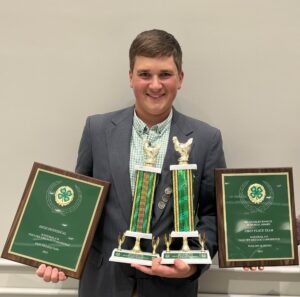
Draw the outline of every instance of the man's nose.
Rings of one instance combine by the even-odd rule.
[[[160,89],[162,86],[161,82],[159,78],[159,77],[154,75],[151,80],[150,87],[153,89]]]

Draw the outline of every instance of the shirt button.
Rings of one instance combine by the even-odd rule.
[[[166,201],[167,203],[170,197],[170,195],[164,194],[162,196],[162,201],[166,203]]]
[[[165,192],[166,195],[171,195],[172,191],[172,189],[170,186],[166,188],[164,192]]]
[[[165,208],[166,204],[165,202],[161,201],[159,201],[158,204],[159,209],[163,210]]]

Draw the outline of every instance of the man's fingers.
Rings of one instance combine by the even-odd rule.
[[[60,271],[59,274],[59,281],[65,281],[67,278],[64,272]]]
[[[133,263],[132,265],[131,263],[131,267],[132,267],[146,274],[153,275],[152,269],[149,267]]]
[[[181,260],[177,259],[174,260],[174,265],[175,269],[179,271],[180,272],[188,272],[190,268],[188,264]]]
[[[185,278],[190,276],[195,273],[197,269],[196,265],[190,265],[179,259],[175,259],[174,264],[175,265],[161,265],[162,258],[158,257],[160,258],[157,258],[152,261],[152,265],[151,267],[147,267],[142,265],[135,264],[131,264],[132,267],[137,269],[142,272],[150,275],[154,275],[162,277],[175,278]]]
[[[47,266],[44,273],[43,277],[44,281],[49,282],[51,281],[52,269],[52,267],[48,266]]]
[[[53,283],[57,283],[59,280],[59,272],[57,268],[53,268],[51,274],[51,280]]]
[[[179,259],[175,259],[174,262],[175,271],[177,272],[178,276],[183,277],[189,277],[194,274],[197,270],[197,265],[191,264],[189,264]]]
[[[154,272],[158,270],[159,269],[161,264],[160,264],[162,259],[163,258],[159,257],[152,260],[152,271],[154,271]]]
[[[152,265],[151,270],[153,274],[161,277],[173,277],[174,275],[175,269],[174,271],[174,266],[163,265],[161,264],[162,258],[160,257],[158,258],[157,258],[152,261]]]
[[[255,266],[250,266],[252,267],[243,267],[244,272],[245,271],[250,271],[248,270],[252,271],[256,271],[258,268],[259,271],[263,271],[264,270],[264,266],[257,266],[259,267]]]
[[[44,279],[44,281],[49,282],[57,283],[59,281],[65,281],[67,278],[64,272],[60,271],[56,268],[52,268],[51,266],[46,266],[45,264],[41,264],[37,270],[36,273],[38,276]]]
[[[44,273],[46,269],[46,265],[45,264],[41,264],[36,271],[36,273],[39,277],[43,277],[44,275]]]

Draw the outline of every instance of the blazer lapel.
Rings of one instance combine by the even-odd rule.
[[[161,176],[159,176],[159,181],[157,186],[156,191],[153,208],[152,229],[158,222],[164,212],[169,216],[171,211],[173,216],[173,211],[171,210],[172,204],[169,199],[167,202],[163,201],[162,198],[167,188],[172,187],[172,174],[170,170],[170,165],[174,165],[178,164],[179,155],[175,152],[172,140],[173,136],[177,136],[180,142],[186,142],[192,135],[193,131],[191,127],[185,123],[185,117],[179,113],[173,108],[173,115],[170,132],[167,150],[162,170]]]
[[[122,113],[117,115],[119,116],[112,119],[111,127],[107,129],[106,136],[109,149],[109,161],[111,169],[111,172],[114,183],[115,188],[121,209],[125,219],[129,225],[131,213],[131,205],[132,197],[130,180],[129,169],[130,147],[130,143],[132,131],[133,113],[133,108],[129,108]]]

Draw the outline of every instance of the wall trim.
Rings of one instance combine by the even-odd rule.
[[[295,273],[299,273],[300,275],[300,266],[283,266],[273,267],[275,266],[269,267],[265,267],[263,272],[266,273],[290,273],[294,274]],[[0,259],[0,268],[1,270],[6,268],[9,269],[15,269],[19,271],[23,271],[25,270],[32,269],[32,267],[25,265],[12,261],[4,259]],[[241,269],[243,268],[236,267],[238,268],[221,268],[220,269],[218,265],[211,265],[210,270],[214,271],[225,272],[223,273],[230,272],[239,272],[237,273],[245,272]],[[245,273],[249,273],[251,272],[247,272]]]
[[[199,281],[199,290],[198,297],[259,297],[264,296],[299,297],[298,293],[300,288],[299,278],[300,270],[300,266],[291,266],[265,267],[264,272],[245,272],[240,268],[220,268],[217,264],[211,266],[210,270],[201,277]],[[46,283],[39,279],[35,274],[36,268],[25,265],[4,259],[0,259],[0,297],[29,297],[33,296],[37,297],[50,296],[77,297],[78,280],[70,278],[66,282],[54,284],[52,283]],[[216,285],[215,280],[219,280]]]
[[[53,289],[33,288],[0,288],[0,296],[9,296],[13,295],[22,296],[77,296],[77,289]]]

